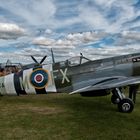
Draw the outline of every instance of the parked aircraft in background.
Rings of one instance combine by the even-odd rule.
[[[52,56],[53,64],[41,64],[45,61],[46,56],[42,59],[40,63],[32,56],[32,59],[36,62],[33,64],[29,64],[24,67],[19,72],[13,73],[0,77],[0,91],[1,95],[6,95],[41,94],[45,94],[50,92],[67,93],[72,94],[79,93],[83,96],[103,96],[112,93],[111,99],[112,103],[117,104],[120,112],[126,112],[124,113],[132,112],[134,108],[134,101],[130,98],[125,96],[121,89],[129,85],[131,93],[135,92],[135,89],[140,82],[140,53],[131,54],[102,59],[93,61],[87,58],[82,55],[68,59],[69,60],[59,62],[55,62],[54,56],[52,51]]]

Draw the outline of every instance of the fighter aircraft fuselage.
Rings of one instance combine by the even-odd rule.
[[[56,64],[50,64],[39,66],[22,71],[12,74],[0,78],[0,88],[1,94],[7,94],[11,92],[10,94],[19,94],[23,93],[28,94],[28,92],[32,94],[35,92],[36,93],[35,89],[41,89],[45,88],[45,90],[41,93],[56,92],[64,92],[69,93],[73,91],[75,91],[81,88],[82,87],[86,87],[92,84],[93,85],[99,84],[101,82],[105,80],[105,81],[112,80],[119,77],[138,76],[140,75],[140,54],[131,54],[129,55],[119,56],[97,60],[84,62],[82,63],[83,59],[82,57],[75,64],[73,61],[73,63],[69,60],[64,61],[55,63]],[[31,76],[33,72],[39,70],[39,69],[44,70],[45,70],[45,72],[48,76],[47,83],[52,83],[49,85],[45,84],[45,87],[41,86],[36,83],[36,85],[32,84],[32,83],[35,79],[35,77],[31,78]],[[45,78],[43,74],[39,75],[38,74],[37,72],[38,77],[36,77],[37,78]],[[15,87],[19,89],[20,89],[21,93],[17,93],[18,90],[11,90],[15,88]],[[7,85],[8,86],[8,90],[4,89]],[[10,89],[11,84],[12,85],[13,85],[12,89]],[[5,92],[8,91],[8,93]],[[54,87],[52,88],[49,87]]]

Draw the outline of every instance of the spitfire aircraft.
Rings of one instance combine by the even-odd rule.
[[[132,87],[140,83],[140,53],[131,54],[113,57],[103,59],[95,60],[91,60],[85,57],[81,53],[78,57],[73,57],[65,61],[55,62],[53,53],[52,51],[52,56],[53,64],[43,64],[44,59],[45,61],[46,56],[42,59],[40,63],[32,56],[32,59],[36,62],[23,67],[20,71],[13,73],[0,77],[0,91],[1,95],[15,95],[38,94],[45,94],[50,92],[67,93],[72,94],[79,93],[83,96],[103,96],[112,93],[111,102],[118,105],[118,110],[125,113],[132,112],[134,108],[134,103],[132,99],[128,97],[122,92],[122,88],[127,86]]]

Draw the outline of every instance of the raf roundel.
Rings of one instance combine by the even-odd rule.
[[[46,87],[49,81],[49,76],[48,71],[41,68],[37,68],[39,69],[36,69],[31,73],[30,78],[30,82],[34,87],[38,89],[42,89],[42,88]]]
[[[39,83],[43,82],[44,78],[44,77],[40,72],[38,75],[37,73],[34,77],[34,81],[37,83]]]

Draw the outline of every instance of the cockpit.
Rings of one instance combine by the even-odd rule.
[[[54,63],[56,67],[71,67],[80,65],[90,61],[93,61],[83,56],[81,52],[80,55],[81,56],[78,56],[72,57],[64,61],[62,61],[55,63],[53,55],[52,54],[53,61],[53,65]]]
[[[81,54],[81,56],[79,56],[73,57],[67,60],[69,66],[75,66],[80,65],[89,61],[91,61],[91,60],[85,57]]]

